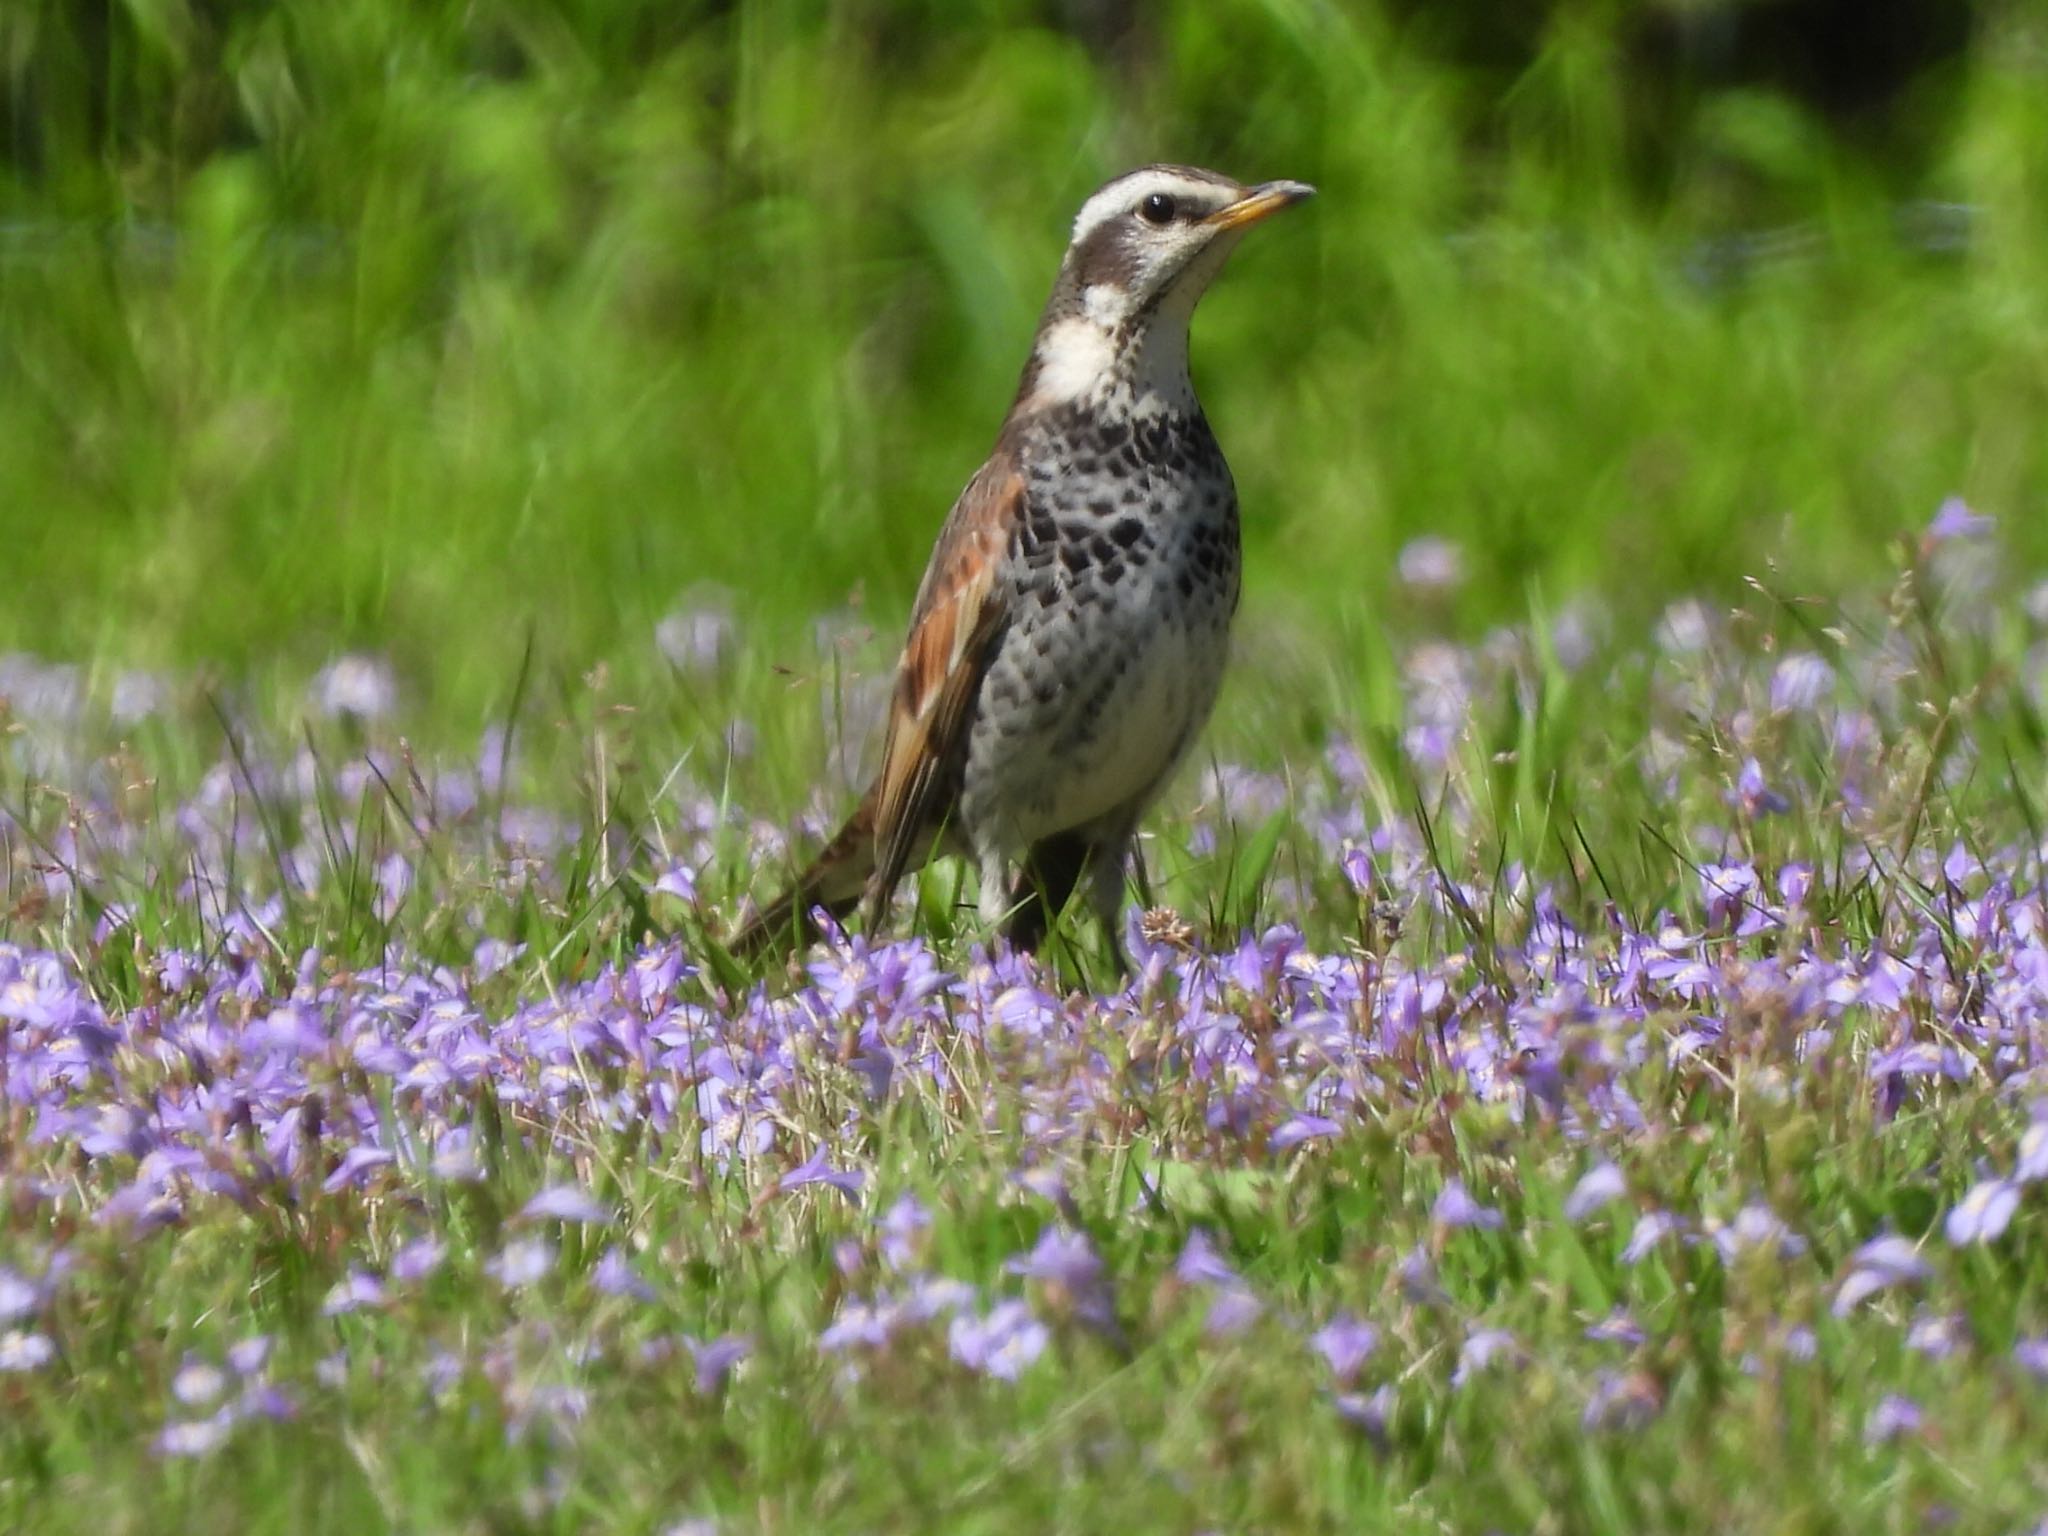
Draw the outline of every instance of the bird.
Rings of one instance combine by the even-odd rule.
[[[890,698],[880,770],[849,818],[791,885],[737,928],[728,948],[744,955],[783,935],[797,942],[816,935],[815,910],[840,919],[861,905],[867,934],[878,935],[898,883],[938,852],[965,855],[979,867],[978,917],[1022,951],[1037,948],[1080,884],[1122,967],[1116,923],[1138,824],[1208,720],[1221,685],[1240,588],[1239,512],[1231,472],[1192,387],[1188,332],[1196,304],[1250,227],[1314,194],[1311,185],[1287,179],[1248,185],[1206,169],[1155,163],[1107,181],[1082,204],[1016,391],[989,458],[966,484],[941,529],[915,599]]]

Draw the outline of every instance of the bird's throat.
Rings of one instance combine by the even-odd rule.
[[[1042,331],[1035,346],[1026,402],[1033,408],[1079,405],[1118,405],[1141,416],[1149,411],[1184,411],[1194,404],[1187,362],[1187,325],[1183,317],[1156,314],[1139,326],[1114,326],[1083,314],[1056,319]]]

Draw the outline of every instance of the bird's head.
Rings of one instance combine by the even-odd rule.
[[[1071,399],[1094,389],[1108,369],[1144,350],[1156,331],[1172,351],[1184,343],[1188,320],[1199,298],[1248,227],[1314,194],[1304,182],[1278,181],[1248,186],[1210,171],[1155,164],[1105,183],[1081,208],[1041,328],[1026,389],[1043,400]]]

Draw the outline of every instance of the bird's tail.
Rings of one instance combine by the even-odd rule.
[[[778,941],[804,942],[816,934],[813,910],[820,908],[839,919],[859,904],[875,868],[874,803],[871,794],[785,892],[756,912],[733,935],[727,946],[735,955],[747,955]]]

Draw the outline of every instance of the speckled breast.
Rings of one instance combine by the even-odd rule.
[[[1027,514],[1012,543],[1003,572],[1010,618],[978,700],[963,774],[961,816],[970,828],[994,822],[1006,842],[1020,845],[1059,831],[1134,822],[1204,725],[1220,685],[1239,587],[1237,502],[1230,474],[1206,420],[1198,413],[1104,418],[1077,413],[1051,421],[1026,452]]]

